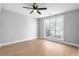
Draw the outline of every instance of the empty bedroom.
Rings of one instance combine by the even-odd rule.
[[[79,54],[79,3],[0,3],[0,56],[78,56]]]

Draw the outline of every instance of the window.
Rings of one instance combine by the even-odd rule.
[[[64,39],[64,16],[58,16],[53,18],[47,19],[44,20],[45,24],[45,36],[49,37],[53,37],[57,38]]]

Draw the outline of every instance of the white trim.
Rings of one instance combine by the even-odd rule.
[[[47,38],[44,37],[40,37],[38,38],[43,39],[56,42],[64,44],[73,46],[78,47],[79,47],[79,45],[78,44],[74,44],[69,42],[66,42],[62,40],[63,41],[55,40],[51,40]]]
[[[37,37],[31,37],[26,39],[15,41],[6,43],[0,44],[0,47],[13,44],[25,41],[37,39]]]
[[[0,46],[1,48],[1,43]]]
[[[11,42],[6,43],[2,44],[0,44],[0,47],[13,44],[25,41],[37,39],[38,38],[38,39],[42,39],[49,40],[47,38],[41,37],[31,37],[23,40],[22,40]],[[65,44],[74,46],[79,47],[79,45],[67,42],[56,40],[50,40],[48,41],[53,41]]]

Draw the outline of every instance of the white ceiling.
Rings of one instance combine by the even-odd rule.
[[[47,10],[43,10],[39,12],[43,13],[40,15],[36,12],[35,12],[31,14],[28,13],[32,10],[28,9],[25,9],[21,7],[24,6],[31,7],[32,5],[32,3],[3,3],[2,5],[2,9],[3,9],[14,12],[22,14],[27,16],[29,16],[27,15],[32,16],[36,18],[40,18],[53,15],[58,14],[64,12],[66,12],[72,10],[79,9],[79,4],[77,3],[38,3],[38,6],[41,7],[47,7]]]

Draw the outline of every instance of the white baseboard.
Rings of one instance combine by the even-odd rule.
[[[36,39],[38,38],[39,39],[43,39],[51,41],[53,41],[65,44],[73,46],[79,47],[79,45],[67,42],[63,41],[55,40],[50,40],[46,38],[42,37],[31,37],[29,38],[17,41],[5,43],[4,44],[0,44],[0,47],[13,44],[25,41]]]
[[[56,42],[61,43],[68,45],[75,46],[75,47],[79,47],[79,45],[77,44],[72,43],[63,41],[57,40],[50,40],[46,38],[42,37],[39,37],[39,39],[43,39]]]
[[[2,44],[0,44],[0,47],[13,44],[25,41],[37,39],[37,37],[31,37],[29,38],[28,38],[21,40],[10,42]]]
[[[1,48],[1,43],[0,46]]]

